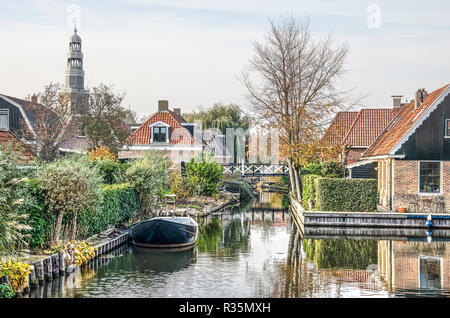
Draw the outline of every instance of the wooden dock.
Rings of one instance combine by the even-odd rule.
[[[383,228],[394,228],[427,229],[427,218],[429,214],[413,213],[372,212],[374,213],[364,212],[331,212],[305,211],[297,200],[291,199],[291,208],[292,214],[297,223],[303,228],[310,227],[336,227]],[[431,214],[431,229],[450,229],[450,214]]]

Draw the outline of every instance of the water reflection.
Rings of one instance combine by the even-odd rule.
[[[27,297],[294,297],[345,297],[448,296],[450,291],[450,268],[449,243],[434,240],[429,244],[425,236],[421,242],[417,241],[417,234],[413,232],[416,241],[399,241],[395,239],[402,233],[389,233],[389,239],[384,239],[372,231],[367,239],[360,230],[351,238],[340,235],[327,237],[323,228],[319,238],[309,236],[303,237],[291,220],[285,206],[285,199],[277,194],[271,193],[258,196],[256,201],[230,209],[214,217],[199,219],[199,237],[195,248],[175,253],[156,253],[151,250],[133,247],[126,247],[97,259],[86,269],[55,280],[31,292]],[[443,237],[448,237],[450,233],[441,233]]]

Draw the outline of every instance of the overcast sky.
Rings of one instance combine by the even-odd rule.
[[[112,0],[106,1],[0,0],[0,64],[1,68],[0,93],[22,98],[32,93],[41,91],[48,82],[63,82],[69,38],[73,31],[72,18],[78,19],[78,33],[83,41],[85,83],[90,86],[106,83],[114,84],[117,90],[126,92],[125,104],[143,115],[156,111],[158,99],[168,99],[170,108],[179,107],[184,112],[211,105],[216,102],[246,104],[246,91],[237,78],[253,54],[251,42],[262,38],[268,30],[269,18],[277,19],[292,16],[300,20],[309,17],[313,36],[322,37],[331,33],[337,43],[348,42],[350,49],[343,87],[355,89],[357,93],[367,95],[363,102],[366,107],[386,107],[392,105],[391,94],[404,95],[411,100],[417,88],[426,88],[429,92],[450,83],[450,1],[367,1],[237,0]]]

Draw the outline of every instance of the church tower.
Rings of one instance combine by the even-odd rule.
[[[80,37],[77,33],[76,25],[74,29],[74,33],[69,39],[69,51],[67,55],[67,66],[65,74],[65,85],[62,93],[66,95],[70,96],[71,103],[73,111],[77,110],[81,105],[87,101],[87,93],[84,87],[84,76],[83,63],[82,42]]]

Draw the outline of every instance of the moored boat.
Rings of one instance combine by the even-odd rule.
[[[191,246],[195,244],[198,236],[198,225],[196,221],[190,217],[156,217],[136,224],[129,229],[129,240],[134,244],[138,246],[152,248],[182,248]]]

